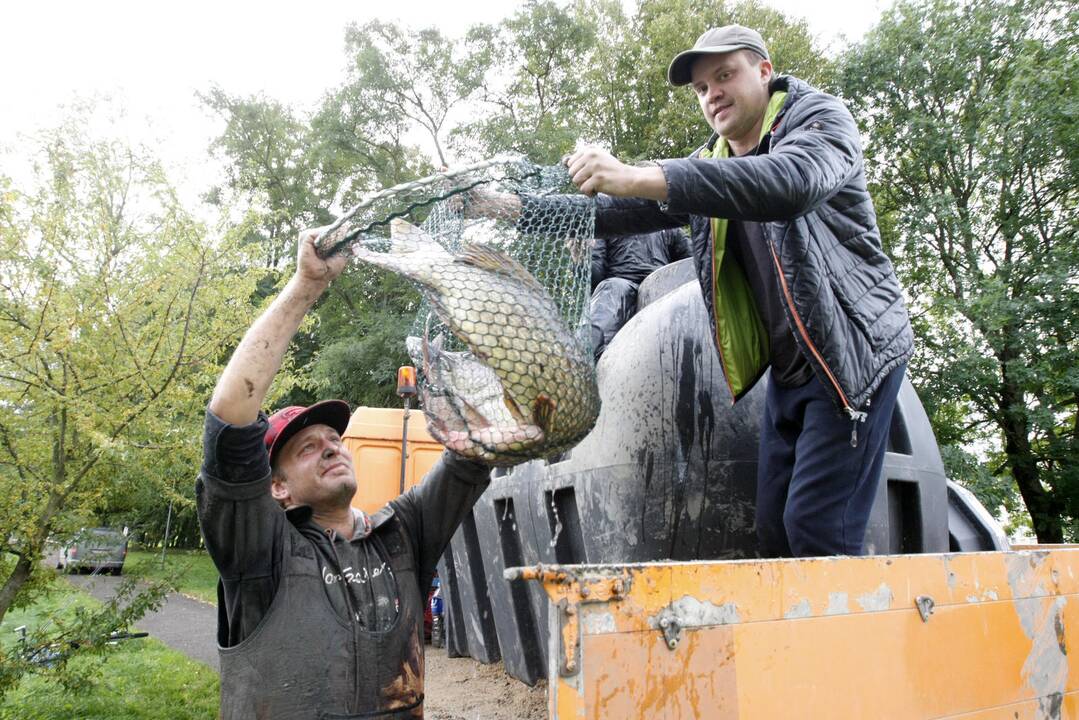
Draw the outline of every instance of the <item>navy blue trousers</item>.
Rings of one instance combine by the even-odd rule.
[[[797,557],[863,554],[864,535],[879,482],[894,408],[905,371],[905,364],[892,371],[872,396],[866,421],[857,423],[857,446],[852,446],[853,420],[839,412],[827,390],[815,377],[799,388],[784,388],[770,382],[761,426],[756,513],[757,531],[762,557]]]

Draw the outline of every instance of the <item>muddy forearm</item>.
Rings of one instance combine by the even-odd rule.
[[[306,314],[328,286],[328,282],[306,278],[296,274],[281,293],[245,334],[218,382],[208,408],[227,424],[244,425],[255,421],[270,385],[281,364],[288,345]]]

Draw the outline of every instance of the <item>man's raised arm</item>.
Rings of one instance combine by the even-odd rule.
[[[317,255],[314,243],[321,229],[310,229],[300,233],[296,272],[279,295],[247,331],[218,381],[208,409],[224,422],[234,425],[245,425],[255,421],[270,385],[281,364],[288,345],[307,312],[348,263],[351,255],[345,251],[324,260]]]

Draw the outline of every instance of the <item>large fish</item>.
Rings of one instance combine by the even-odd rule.
[[[407,277],[418,286],[437,316],[468,348],[470,353],[451,353],[424,337],[420,351],[427,385],[423,399],[430,433],[451,450],[490,465],[513,465],[529,459],[553,455],[575,445],[594,425],[600,405],[591,356],[562,322],[557,307],[542,285],[518,262],[502,252],[481,244],[466,245],[459,254],[451,254],[422,230],[400,219],[392,221],[390,252],[378,252],[358,244],[353,249],[356,258]]]

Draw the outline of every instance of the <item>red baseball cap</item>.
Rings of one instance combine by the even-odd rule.
[[[292,436],[308,426],[319,424],[326,424],[343,436],[348,425],[351,414],[348,404],[340,400],[325,400],[307,407],[299,406],[289,406],[276,412],[268,418],[269,427],[265,435],[264,441],[269,454],[271,466],[274,461],[276,454]]]

